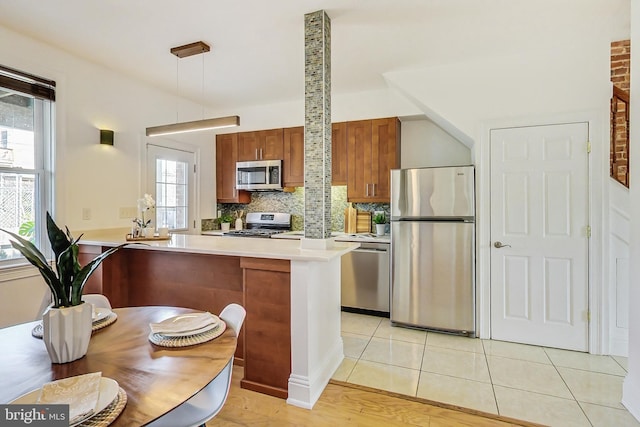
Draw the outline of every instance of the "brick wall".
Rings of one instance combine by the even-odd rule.
[[[626,104],[614,97],[612,100],[611,117],[610,167],[611,176],[628,187],[628,113]],[[611,42],[611,80],[613,85],[621,89],[628,95],[630,86],[630,40]]]

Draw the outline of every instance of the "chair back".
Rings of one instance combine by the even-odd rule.
[[[231,303],[224,308],[220,314],[219,317],[226,322],[228,326],[234,330],[236,337],[238,336],[246,316],[246,310],[240,305],[235,303]]]
[[[230,390],[234,357],[232,356],[225,367],[210,383],[188,400],[166,414],[148,424],[147,427],[173,427],[178,426],[193,427],[202,426],[218,414],[226,401]],[[241,305],[233,303],[226,306],[222,311],[219,316],[234,332],[237,338],[246,316],[246,311]]]

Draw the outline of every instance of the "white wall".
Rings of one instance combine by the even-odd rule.
[[[602,252],[608,235],[608,222],[605,221],[608,201],[608,108],[611,90],[610,78],[610,41],[628,38],[626,31],[628,22],[622,14],[618,20],[598,21],[592,29],[570,21],[562,28],[553,28],[558,41],[556,45],[543,47],[532,44],[511,55],[478,57],[462,62],[387,72],[384,76],[390,86],[402,93],[426,114],[429,119],[472,149],[472,160],[476,167],[478,212],[477,219],[478,229],[477,278],[479,306],[479,333],[482,338],[490,338],[489,303],[490,219],[489,138],[489,129],[496,127],[527,126],[568,121],[584,121],[590,124],[590,139],[592,146],[590,175],[592,236],[590,243],[590,306],[592,310],[590,337],[590,351],[599,353],[609,348],[608,316],[610,312],[605,300],[609,290],[605,274],[609,255]]]
[[[624,381],[622,402],[636,419],[640,420],[640,311],[638,307],[640,303],[640,286],[638,282],[640,275],[640,216],[640,166],[640,143],[640,91],[640,52],[635,48],[631,53],[631,59],[630,128],[630,178],[630,205],[631,219],[630,259],[631,259],[629,275],[632,281],[629,291],[629,348],[628,373]],[[640,46],[640,3],[635,0],[631,2],[631,45]]]
[[[608,319],[609,326],[610,344],[609,349],[606,353],[623,356],[628,356],[629,312],[629,246],[630,236],[629,232],[630,224],[630,203],[629,190],[613,179],[609,179],[609,243],[609,261],[608,282],[610,286],[608,296],[610,311]]]
[[[401,125],[401,168],[409,168],[463,165],[471,164],[471,150],[430,120],[426,119],[416,119],[402,120]]]
[[[0,271],[0,328],[34,320],[38,318],[42,300],[47,287],[38,270],[29,266],[17,267]]]
[[[58,50],[0,27],[0,55],[3,65],[55,80],[57,84],[56,97],[56,188],[55,201],[56,219],[74,229],[84,229],[129,226],[131,220],[119,219],[119,207],[132,207],[145,190],[140,160],[145,142],[145,127],[175,121],[177,100],[142,83],[133,81],[108,69],[80,59]],[[193,135],[187,141],[199,148],[203,161],[213,165],[214,154],[211,134],[207,136]],[[201,193],[202,202],[200,215],[210,216],[215,207],[215,195],[209,191]],[[100,146],[98,128],[112,129],[115,133],[114,147]],[[183,101],[181,114],[187,115],[192,112],[200,117],[201,108]],[[204,181],[214,181],[215,173],[209,168],[203,175]],[[91,220],[82,220],[82,208],[91,209]]]

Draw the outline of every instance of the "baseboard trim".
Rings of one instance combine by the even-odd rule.
[[[631,378],[628,373],[623,383],[623,393],[621,402],[629,412],[633,416],[640,422],[640,384],[631,380]]]

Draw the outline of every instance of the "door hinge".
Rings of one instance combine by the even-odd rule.
[[[591,238],[591,226],[586,226],[586,236],[587,238]]]
[[[587,141],[587,153],[591,153],[591,142],[589,141]]]

